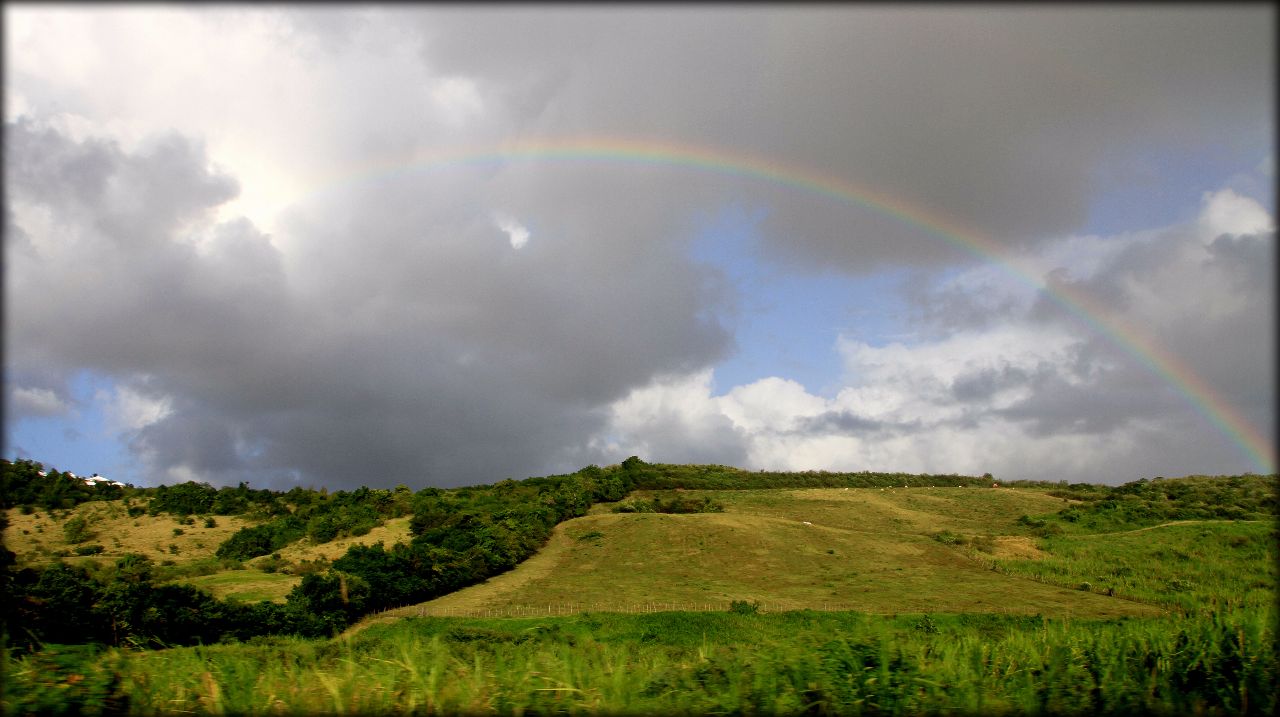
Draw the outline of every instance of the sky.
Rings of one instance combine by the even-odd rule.
[[[4,11],[4,456],[147,486],[190,480],[261,487],[458,486],[566,472],[638,456],[649,462],[726,464],[746,469],[928,472],[1113,484],[1157,476],[1274,472],[1276,427],[1275,8],[1270,5],[1042,5],[589,6],[11,4]]]

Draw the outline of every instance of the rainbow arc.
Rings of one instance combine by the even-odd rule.
[[[923,231],[999,268],[1017,281],[1044,292],[1046,296],[1164,381],[1226,438],[1236,445],[1260,473],[1269,474],[1275,472],[1275,450],[1273,444],[1182,359],[1139,330],[1120,321],[1091,297],[1068,285],[1046,284],[1034,269],[1018,261],[993,240],[940,214],[870,187],[828,174],[740,152],[662,141],[609,137],[521,141],[498,146],[449,148],[344,169],[313,184],[305,196],[337,186],[410,171],[437,171],[459,166],[490,165],[527,161],[636,163],[682,168],[751,179],[784,186],[885,215]]]

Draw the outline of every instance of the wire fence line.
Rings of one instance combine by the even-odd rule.
[[[421,605],[411,610],[413,616],[422,617],[506,618],[513,617],[563,616],[587,613],[627,613],[631,614],[669,612],[730,612],[732,603],[725,601],[691,602],[601,603],[554,603],[534,605],[512,605],[493,607],[457,607]],[[752,603],[760,613],[770,613],[809,610],[829,612],[853,611],[858,612],[868,612],[867,606],[853,603],[824,602],[807,605],[772,603]],[[999,607],[991,607],[984,611],[1010,614],[1026,612]],[[892,614],[914,614],[918,611],[904,610]]]

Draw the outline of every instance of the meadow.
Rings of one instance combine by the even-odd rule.
[[[89,645],[47,645],[41,651],[5,653],[4,713],[263,714],[1056,714],[1272,714],[1277,710],[1275,477],[1155,481],[1112,489],[1082,485],[991,487],[989,482],[831,487],[829,475],[782,476],[797,487],[720,489],[666,488],[682,471],[707,477],[706,483],[762,480],[724,467],[669,467],[657,485],[585,507],[555,525],[541,549],[513,568],[427,601],[375,612],[328,640],[276,635],[159,650]],[[394,518],[365,535],[313,546],[305,539],[231,569],[201,552],[173,554],[164,577],[242,601],[279,600],[299,578],[279,570],[323,569],[350,545],[416,539],[409,518]],[[648,503],[701,505],[711,512],[680,514],[617,511]],[[438,494],[430,494],[413,518],[429,528],[443,518]],[[109,503],[75,509],[110,510]]]
[[[989,559],[1035,551],[1029,528],[1016,521],[1021,514],[1045,512],[1063,506],[1063,500],[1032,490],[928,487],[904,489],[835,489],[687,491],[693,497],[709,496],[723,504],[725,512],[684,515],[609,513],[607,504],[594,506],[592,514],[561,523],[540,553],[509,572],[426,603],[394,611],[390,615],[462,615],[560,613],[587,610],[631,611],[696,607],[724,610],[734,599],[762,603],[772,610],[839,609],[881,614],[905,612],[987,612],[1088,617],[1160,615],[1159,607],[1056,584],[992,570],[990,565],[936,539],[937,534],[1009,533],[991,538]]]

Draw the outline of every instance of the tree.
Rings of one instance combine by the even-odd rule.
[[[77,544],[85,542],[95,536],[88,528],[88,524],[85,518],[80,515],[70,519],[64,523],[63,528],[64,536],[67,542],[71,544]]]

